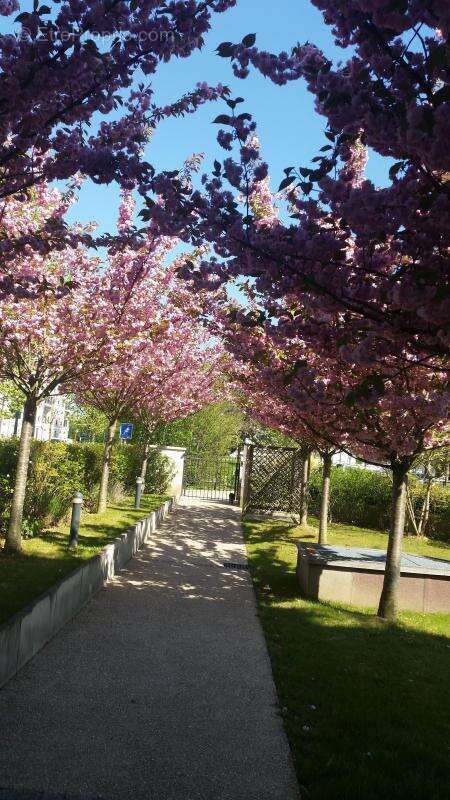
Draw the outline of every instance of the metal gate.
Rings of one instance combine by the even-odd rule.
[[[215,500],[229,500],[232,493],[233,499],[237,499],[239,491],[239,471],[240,457],[238,452],[237,456],[213,457],[207,454],[186,454],[184,464],[183,487],[182,492],[184,496]]]
[[[244,477],[242,493],[242,505],[244,513],[249,512],[297,512],[300,506],[302,468],[304,460],[300,450],[295,448],[275,447],[263,447],[250,445],[245,448],[244,457]]]

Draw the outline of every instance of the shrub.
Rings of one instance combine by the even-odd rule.
[[[70,512],[73,496],[76,491],[81,491],[84,498],[84,507],[91,512],[95,510],[102,466],[103,445],[99,443],[73,443],[33,441],[24,511],[24,535],[29,536],[35,535],[46,526],[56,524]],[[141,446],[137,445],[117,445],[113,451],[110,473],[110,497],[116,500],[134,492],[136,478],[140,471]],[[7,525],[18,452],[18,439],[0,440],[0,535],[4,534]],[[164,494],[167,490],[171,476],[170,460],[153,450],[148,461],[146,492]]]
[[[111,491],[121,491],[129,494],[134,492],[136,484],[136,478],[140,475],[143,450],[143,445],[139,444],[133,445],[122,444],[115,447],[113,451],[110,474],[110,483]],[[145,486],[145,491],[149,493],[163,494],[167,491],[172,475],[172,466],[170,461],[166,456],[162,456],[156,449],[151,449],[147,461],[147,470]]]
[[[58,442],[42,442],[34,441],[32,449],[31,462],[24,511],[25,518],[39,524],[40,527],[50,524],[54,524],[64,517],[70,508],[74,492],[79,489],[83,491],[83,482],[84,474],[82,461],[70,447],[64,443]]]
[[[11,496],[16,467],[18,450],[18,439],[0,440],[0,535],[5,531],[8,521]]]
[[[146,491],[150,493],[159,494],[165,494],[167,491],[174,473],[174,467],[172,462],[166,456],[162,456],[157,450],[152,450],[148,458],[147,474],[146,479]]]
[[[392,478],[387,471],[373,471],[361,468],[345,467],[333,467],[331,477],[330,500],[330,520],[337,522],[388,531],[390,523]],[[436,484],[432,488],[429,521],[425,532],[427,536],[445,540],[450,539],[450,489]],[[314,469],[311,474],[310,489],[310,513],[318,516],[320,505],[321,477],[321,469]],[[412,475],[409,482],[411,496],[416,512],[420,508],[425,492],[425,486]],[[407,533],[413,533],[413,529],[410,521],[407,517],[406,528]]]
[[[429,537],[444,540],[450,540],[450,489],[440,484],[435,483],[432,487],[430,501],[430,508],[428,521],[425,532],[425,535]],[[410,493],[416,517],[419,517],[425,493],[425,485],[416,479],[410,479]],[[408,525],[408,531],[412,532],[412,526]]]

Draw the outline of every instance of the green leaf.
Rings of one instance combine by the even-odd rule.
[[[219,56],[224,58],[228,57],[232,57],[234,52],[234,46],[232,42],[222,42],[218,47],[216,51]]]
[[[293,183],[295,179],[295,176],[288,176],[282,180],[278,188],[278,191],[282,191]]]
[[[403,166],[403,162],[397,162],[389,168],[389,178],[392,180],[396,177]]]
[[[213,124],[217,124],[230,125],[231,121],[229,116],[227,115],[222,114],[218,116],[213,120]]]
[[[246,47],[251,47],[255,44],[256,40],[256,34],[247,34],[242,40],[242,44]]]

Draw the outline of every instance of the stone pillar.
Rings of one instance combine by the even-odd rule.
[[[253,457],[253,445],[245,443],[244,445],[241,466],[241,484],[240,505],[243,515],[245,513],[249,498],[250,492],[250,481]]]
[[[172,469],[173,475],[168,490],[169,494],[173,496],[178,496],[182,493],[185,454],[187,449],[183,447],[173,447],[169,446],[157,448],[161,455],[169,459]]]

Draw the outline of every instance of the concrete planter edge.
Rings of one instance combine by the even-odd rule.
[[[8,681],[54,637],[62,627],[78,613],[90,600],[133,556],[143,545],[176,504],[176,498],[172,497],[106,545],[100,552],[93,556],[55,584],[0,626],[0,688]]]

